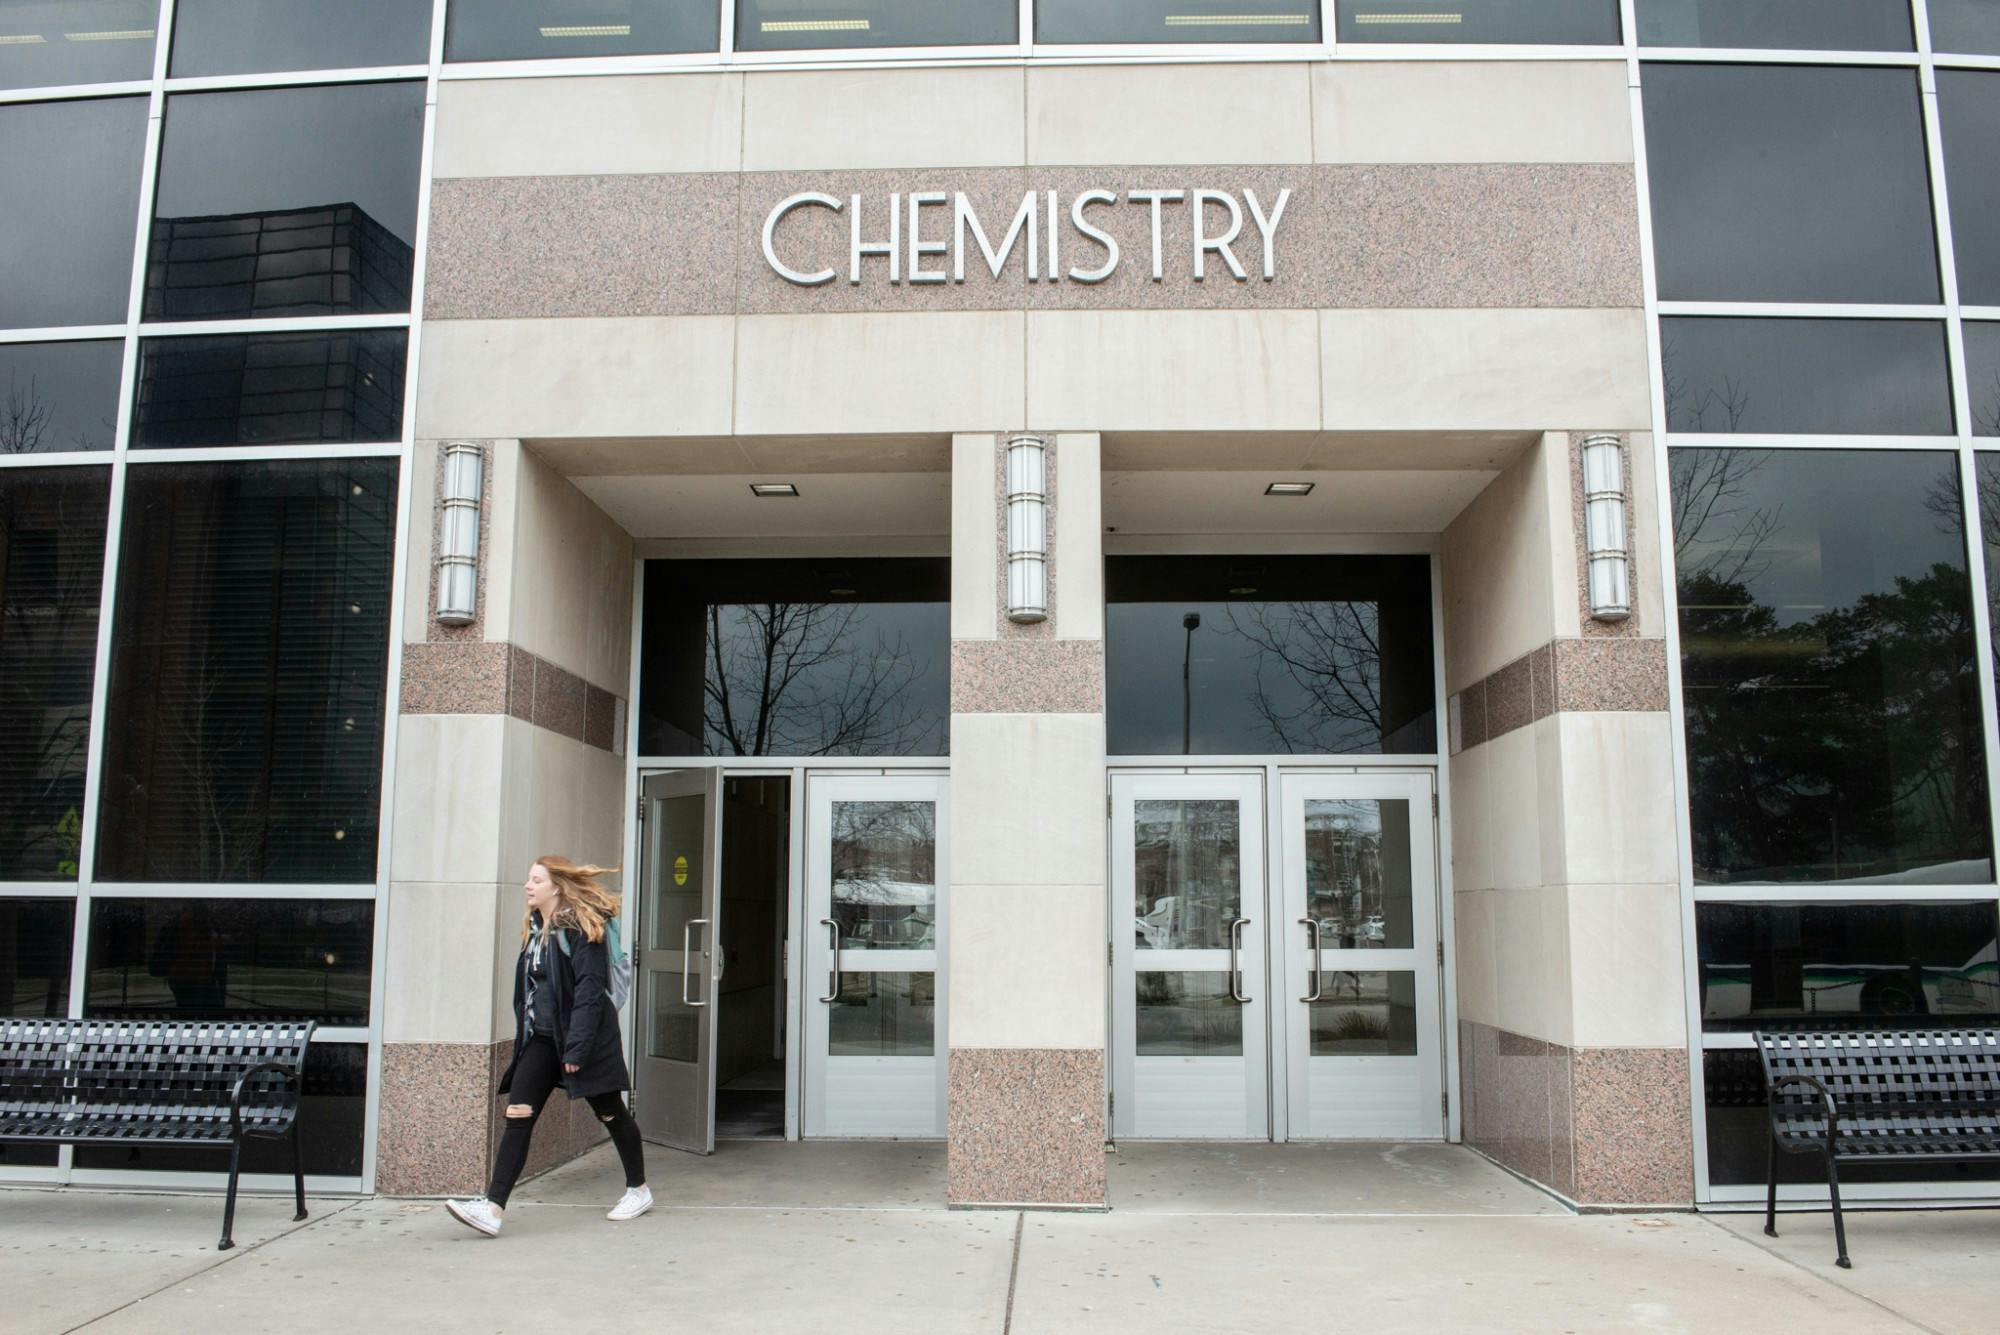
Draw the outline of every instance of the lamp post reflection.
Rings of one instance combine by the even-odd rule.
[[[1193,631],[1201,626],[1201,615],[1197,612],[1187,612],[1181,620],[1185,631],[1183,669],[1183,755],[1190,754],[1191,736],[1191,641]]]

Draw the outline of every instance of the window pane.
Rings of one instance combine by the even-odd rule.
[[[413,82],[172,95],[168,100],[146,282],[145,315],[149,321],[408,311],[412,270],[425,86]]]
[[[309,1047],[302,1076],[299,1118],[302,1166],[307,1175],[355,1176],[361,1173],[367,1078],[367,1044],[315,1042]],[[103,1145],[75,1147],[74,1164],[79,1168],[127,1171],[228,1172],[228,1149]],[[257,1137],[242,1141],[242,1172],[279,1175],[289,1181],[292,1169],[288,1140]]]
[[[2000,1019],[2000,977],[1995,971],[2000,952],[2000,915],[1993,900],[1966,903],[1696,904],[1700,997],[1706,1031],[1746,1031],[1779,1023],[1918,1022],[1957,1023]]]
[[[447,15],[445,58],[450,61],[504,60],[657,53],[719,51],[719,6],[711,0],[452,0]]]
[[[831,842],[832,908],[842,949],[936,949],[936,819],[934,802],[833,802]]]
[[[1743,65],[1647,64],[1643,71],[1643,96],[1659,294],[1669,300],[1930,303],[1940,299],[1917,77],[1912,70]]]
[[[1754,1050],[1740,1049],[1703,1052],[1708,1158],[1711,1182],[1716,1185],[1765,1184],[1769,1135],[1768,1099],[1759,1054]],[[1970,1184],[2000,1180],[2000,1163],[1949,1163],[1909,1159],[1879,1163],[1840,1164],[1839,1173],[1843,1186],[1853,1183],[1941,1182]],[[1807,1183],[1819,1189],[1823,1202],[1826,1177],[1823,1161],[1813,1154],[1778,1154],[1778,1180],[1785,1184]]]
[[[1928,7],[1933,49],[1938,52],[1981,54],[2000,54],[2000,5],[1991,0],[1929,0]]]
[[[2000,436],[2000,323],[1979,323],[1967,321],[1964,326],[1968,389],[1973,435],[1978,436]]]
[[[1336,10],[1338,41],[1397,43],[1617,44],[1621,41],[1618,0],[1488,0],[1451,6],[1432,0],[1343,0]]]
[[[374,913],[371,900],[193,899],[99,899],[91,903],[85,1012],[90,1017],[187,1020],[314,1019],[325,1025],[364,1026],[368,1023]]]
[[[109,468],[0,469],[0,880],[76,880],[109,493]]]
[[[407,333],[401,330],[363,330],[333,333],[266,334],[144,340],[142,346],[132,444],[143,447],[304,443],[397,442],[401,437]]]
[[[1035,40],[1053,44],[1315,42],[1321,40],[1317,0],[1207,0],[1197,5],[1178,0],[1038,0],[1035,10]]]
[[[1926,321],[1702,318],[1664,318],[1662,322],[1662,353],[1669,430],[1683,432],[1906,434],[1954,434],[1945,326]]]
[[[1652,46],[1822,50],[1913,51],[1909,0],[1754,0],[1637,0],[1639,43]]]
[[[1134,880],[1135,948],[1141,950],[1228,949],[1232,924],[1241,914],[1241,807],[1232,799],[1137,800],[1134,810]]]
[[[18,328],[125,322],[147,126],[146,98],[117,99],[0,106],[0,178],[11,185],[0,193],[0,327]]]
[[[106,879],[181,882],[368,882],[375,876],[397,464],[384,458],[342,460],[137,466],[128,476],[115,617],[97,874]]]
[[[59,86],[150,79],[153,71],[158,0],[0,0],[0,89]]]
[[[828,1016],[828,1054],[834,1056],[929,1056],[935,1052],[935,978],[931,972],[844,972],[839,975],[838,991]]]
[[[0,1006],[8,1017],[60,1018],[67,1015],[76,902],[70,899],[0,898]]]
[[[107,449],[113,448],[124,346],[115,341],[0,344],[0,451],[0,455]]]
[[[1699,882],[1746,884],[1785,882],[1982,883],[1992,878],[1981,718],[1956,458],[1942,452],[1678,449],[1671,454],[1694,873]]]
[[[1241,1056],[1243,1049],[1243,1004],[1235,1000],[1229,989],[1228,973],[1139,971],[1134,974],[1136,998],[1135,1053],[1140,1056]]]
[[[942,755],[948,753],[949,569],[945,559],[848,560],[649,561],[646,568],[640,695],[643,755]]]
[[[1414,892],[1410,854],[1410,814],[1408,801],[1383,799],[1312,799],[1304,802],[1304,843],[1307,916],[1314,920],[1316,936],[1323,949],[1408,949],[1414,946]]]
[[[1984,547],[1989,629],[2000,638],[2000,454],[1981,452],[1976,457],[1975,475],[1978,494],[1978,510]],[[2000,686],[2000,654],[1995,654],[1996,686]]]
[[[1018,7],[1014,0],[959,0],[947,5],[928,0],[737,0],[736,49],[745,51],[841,48],[1011,44],[1018,40]]]
[[[247,13],[243,0],[176,0],[170,74],[177,77],[299,70],[421,64],[428,63],[432,0],[258,0],[254,13]]]
[[[1212,754],[1429,754],[1437,747],[1428,562],[1420,557],[1257,557],[1115,557],[1106,561],[1107,728],[1111,755]]]
[[[1939,70],[1937,74],[1938,99],[1960,300],[1967,305],[2000,305],[2000,229],[1994,225],[2000,214],[2000,71]]]
[[[1415,973],[1406,971],[1362,972],[1323,970],[1318,979],[1319,1000],[1309,1004],[1311,1056],[1417,1056],[1418,1045]]]

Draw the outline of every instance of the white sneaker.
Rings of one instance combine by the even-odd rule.
[[[502,1213],[483,1197],[465,1201],[451,1200],[446,1201],[446,1209],[456,1219],[486,1236],[497,1236],[503,1225]]]
[[[633,1219],[651,1210],[654,1205],[654,1199],[648,1186],[643,1185],[635,1188],[628,1188],[623,1195],[606,1216],[608,1220],[621,1221]]]

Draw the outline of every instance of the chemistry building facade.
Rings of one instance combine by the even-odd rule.
[[[0,1005],[16,1016],[317,1019],[304,1096],[307,1175],[325,1192],[476,1192],[494,1139],[524,871],[543,852],[621,866],[636,979],[624,1023],[647,1137],[697,1154],[735,1136],[944,1140],[949,1205],[1105,1206],[1107,1143],[1134,1140],[1461,1141],[1576,1205],[1721,1205],[1762,1191],[1765,1129],[1754,1030],[1782,1025],[2000,1022],[1994,619],[2000,516],[2000,2],[1851,0],[1745,6],[1694,0],[961,0],[283,0],[244,11],[220,0],[0,0],[0,459]],[[206,1186],[218,1164],[191,1150],[0,1147],[0,1181]],[[1990,1201],[1996,1182],[1977,1167],[1856,1173],[1857,1198]],[[543,1120],[538,1165],[594,1144],[589,1118]]]

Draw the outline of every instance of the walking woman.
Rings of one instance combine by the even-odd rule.
[[[514,974],[515,1037],[513,1059],[498,1089],[508,1096],[502,1136],[486,1196],[468,1201],[450,1200],[446,1207],[457,1220],[490,1237],[500,1233],[506,1203],[526,1161],[535,1124],[552,1092],[560,1086],[571,1099],[584,1098],[609,1132],[625,1171],[626,1191],[606,1217],[626,1221],[650,1211],[654,1200],[647,1186],[640,1132],[621,1094],[631,1088],[617,1016],[608,995],[610,967],[606,924],[620,912],[620,900],[599,883],[607,869],[546,855],[535,862],[524,884],[523,944]]]

